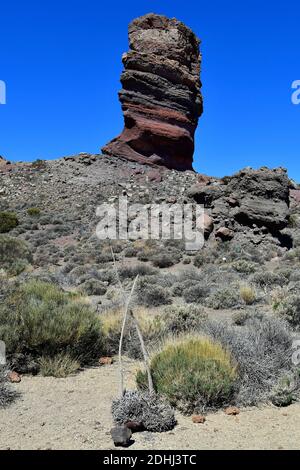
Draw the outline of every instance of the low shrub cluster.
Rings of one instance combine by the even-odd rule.
[[[164,432],[173,429],[176,424],[175,414],[172,408],[161,396],[147,392],[135,391],[127,391],[122,398],[114,400],[112,404],[112,414],[115,422],[120,425],[126,424],[126,423],[131,421],[140,423],[143,429],[152,432]]]
[[[185,413],[200,412],[209,408],[213,409],[225,404],[229,403],[234,391],[234,386],[237,374],[235,364],[230,354],[217,343],[208,338],[200,337],[187,337],[168,342],[160,352],[154,355],[151,361],[151,371],[155,390],[160,394],[167,397],[171,404]],[[136,379],[139,388],[145,389],[147,381],[146,373],[138,371]]]
[[[6,376],[7,372],[6,368],[4,366],[0,365],[0,408],[3,408],[9,405],[14,401],[17,396],[17,393],[13,391],[9,384],[8,384]]]
[[[26,242],[20,239],[12,237],[8,235],[0,235],[0,265],[9,275],[14,276],[20,274],[27,266],[31,262],[32,258],[31,254],[30,249]]]
[[[17,215],[13,212],[8,212],[2,211],[4,212],[0,212],[0,233],[6,233],[17,227],[19,225],[19,221]]]
[[[103,345],[103,338],[100,321],[96,314],[77,296],[65,292],[56,285],[38,280],[30,280],[13,290],[0,305],[0,337],[6,342],[7,352],[10,356],[20,353],[27,354],[35,358],[54,358],[59,354],[68,354],[82,365],[91,363],[101,354]]]

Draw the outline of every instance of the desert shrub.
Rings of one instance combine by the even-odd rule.
[[[257,264],[244,260],[239,260],[232,263],[232,266],[234,270],[240,273],[247,274],[249,274],[254,273],[257,268]]]
[[[236,377],[236,367],[229,353],[224,350],[221,346],[208,338],[200,337],[187,337],[167,343],[161,351],[152,357],[151,364],[151,371],[155,388],[158,393],[167,397],[171,404],[186,413],[202,411],[206,408],[217,408],[229,402],[233,394]],[[139,371],[137,375],[137,383],[140,388],[144,388],[146,383],[146,373]]]
[[[169,291],[161,286],[150,284],[151,285],[146,285],[138,289],[138,299],[139,303],[148,307],[157,307],[157,306],[170,304],[172,302]]]
[[[200,327],[200,326],[207,317],[202,308],[197,305],[189,304],[191,305],[174,305],[165,307],[161,318],[164,325],[164,328],[167,333],[171,333],[178,334],[192,331]]]
[[[230,351],[233,357],[238,364],[238,377],[236,383],[236,395],[235,400],[238,405],[246,406],[268,401],[274,387],[287,372],[292,369],[292,349],[293,337],[290,330],[285,322],[271,315],[263,314],[265,315],[252,315],[247,319],[242,327],[233,325],[227,322],[207,321],[203,326],[202,331],[209,335],[212,339],[221,343],[226,350]]]
[[[135,391],[127,391],[122,398],[114,400],[112,404],[112,413],[115,423],[122,425],[130,421],[139,422],[145,430],[153,432],[164,432],[173,429],[176,424],[176,421],[174,411],[170,405],[161,397],[155,394],[151,394],[147,392]]]
[[[133,246],[129,246],[131,247],[127,247],[124,251],[124,256],[129,258],[132,257],[136,257],[138,253],[138,249],[135,247]]]
[[[291,295],[284,298],[276,310],[276,312],[280,315],[286,320],[293,326],[299,328],[300,326],[300,295]]]
[[[58,378],[63,378],[68,376],[72,374],[77,371],[80,367],[80,362],[75,359],[68,354],[64,353],[60,353],[52,357],[47,356],[39,358],[38,362],[40,374],[43,376],[52,376]]]
[[[252,282],[261,288],[263,288],[275,286],[282,286],[288,282],[285,276],[279,274],[274,272],[268,271],[261,271],[263,272],[258,272],[254,274],[251,278],[251,282]]]
[[[32,207],[27,209],[27,214],[31,217],[39,217],[41,213],[41,210],[39,208],[35,207]]]
[[[187,303],[200,303],[209,295],[210,289],[206,286],[202,284],[197,283],[197,284],[191,286],[184,289],[182,293],[183,297]]]
[[[240,304],[240,294],[238,288],[235,286],[230,286],[226,288],[221,288],[211,293],[206,302],[208,306],[216,310],[222,309],[226,309],[234,307]]]
[[[270,398],[273,404],[278,407],[283,407],[291,405],[295,401],[299,400],[299,374],[289,373],[280,378],[280,379],[276,385],[272,390]]]
[[[118,353],[119,343],[124,311],[120,309],[114,310],[109,310],[101,315],[104,346],[104,353],[110,356]],[[134,315],[138,322],[146,347],[158,342],[162,336],[163,328],[163,321],[159,316],[149,314],[149,312],[142,309],[134,311]],[[129,357],[136,359],[141,359],[142,357],[140,342],[134,326],[129,318],[126,325],[124,338],[123,341],[123,352]]]
[[[141,263],[136,265],[128,266],[122,266],[120,270],[119,269],[120,278],[123,279],[129,278],[130,279],[134,279],[137,275],[142,276],[151,276],[157,273],[157,270],[151,266]]]
[[[247,305],[251,305],[255,302],[256,298],[256,293],[254,289],[249,285],[242,285],[240,288],[240,294],[241,298],[245,303]]]
[[[79,358],[81,364],[89,363],[100,355],[102,348],[102,336],[100,320],[96,315],[80,298],[65,292],[56,285],[38,280],[31,280],[19,286],[10,293],[0,307],[0,337],[5,341],[8,353],[12,355],[16,353],[28,353],[35,357],[48,356],[52,357],[62,352],[68,353],[74,358]]]
[[[289,261],[293,263],[300,261],[300,246],[297,246],[292,249],[291,249],[285,253],[284,258],[284,260]]]
[[[21,273],[26,267],[32,258],[31,253],[29,247],[25,241],[5,235],[0,235],[0,266],[7,270],[10,275],[16,275]]]
[[[7,371],[5,367],[5,366],[0,365],[0,408],[3,408],[8,406],[9,405],[17,398],[18,394],[12,390],[12,389],[8,383],[6,377]]]
[[[10,231],[19,225],[19,222],[17,216],[14,212],[0,212],[0,233],[6,233]]]
[[[80,291],[84,294],[85,294],[89,296],[95,295],[96,296],[101,296],[105,294],[107,290],[107,285],[103,282],[96,279],[89,279],[84,282],[84,283],[80,285]]]

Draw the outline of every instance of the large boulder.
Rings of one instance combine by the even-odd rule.
[[[121,76],[122,90],[118,93],[122,106],[125,126],[121,135],[114,139],[102,149],[103,153],[143,163],[156,164],[179,170],[191,170],[194,150],[194,135],[199,118],[203,110],[200,77],[200,69],[201,57],[199,51],[199,40],[191,30],[181,22],[173,18],[152,14],[148,14],[132,21],[129,26],[129,37],[130,51],[123,55],[124,70]]]
[[[220,180],[213,179],[210,184],[204,185],[198,182],[188,190],[188,196],[205,207],[208,213],[215,221],[216,231],[225,224],[237,230],[247,227],[253,228],[258,227],[263,228],[272,233],[277,233],[288,226],[290,213],[289,209],[290,185],[289,179],[285,169],[280,168],[274,169],[269,169],[264,167],[257,170],[249,168],[244,169],[231,177],[227,177]]]

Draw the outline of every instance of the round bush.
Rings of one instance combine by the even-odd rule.
[[[6,233],[18,226],[19,222],[17,217],[15,213],[11,212],[0,212],[0,233]]]
[[[102,349],[102,334],[100,321],[96,314],[76,296],[65,292],[56,285],[38,280],[32,280],[15,289],[0,306],[0,336],[5,342],[9,354],[22,353],[28,353],[35,357],[52,356],[64,352],[79,360],[81,364],[89,363],[100,356]]]
[[[186,413],[202,411],[206,408],[217,408],[229,402],[233,394],[236,377],[236,367],[229,353],[218,344],[207,338],[201,337],[187,337],[187,338],[175,341],[166,345],[163,350],[154,356],[151,361],[151,369],[154,385],[157,392],[167,397],[172,405]],[[139,371],[136,378],[139,388],[145,388],[147,381],[146,373]]]

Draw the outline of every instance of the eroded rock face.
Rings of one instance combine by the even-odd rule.
[[[129,35],[130,51],[123,55],[124,70],[121,76],[122,89],[119,94],[124,116],[124,129],[121,135],[114,139],[102,149],[103,153],[116,156],[143,163],[153,163],[180,170],[192,169],[194,146],[194,135],[199,118],[203,112],[200,77],[200,69],[201,57],[199,51],[199,40],[192,31],[181,22],[167,17],[153,14],[149,14],[132,21],[129,26]]]
[[[215,223],[216,236],[223,237],[225,228],[233,233],[249,228],[254,229],[264,237],[268,233],[277,234],[288,226],[290,212],[289,208],[290,200],[289,179],[285,169],[279,168],[273,170],[264,167],[257,170],[247,168],[230,177],[226,177],[221,180],[212,180],[208,183],[198,182],[188,190],[188,196],[204,206]]]

